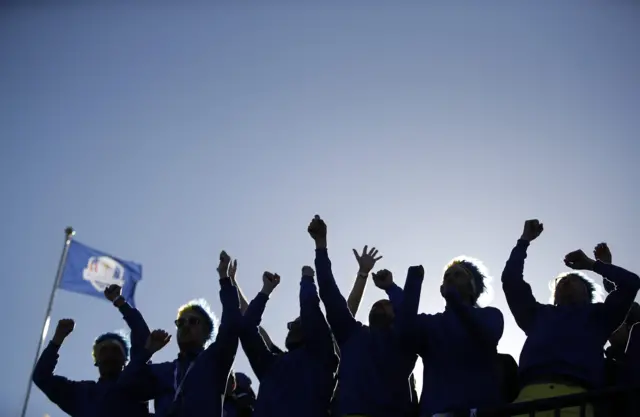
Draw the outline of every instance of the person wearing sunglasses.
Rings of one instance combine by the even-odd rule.
[[[179,309],[178,316],[175,321],[179,351],[178,358],[173,361],[154,364],[147,363],[153,354],[164,347],[171,338],[166,332],[159,330],[151,332],[143,355],[132,358],[120,378],[120,383],[143,399],[155,401],[155,413],[164,417],[221,417],[228,377],[238,348],[238,332],[241,316],[237,290],[229,278],[230,257],[223,251],[220,256],[220,262],[217,270],[220,278],[220,297],[223,310],[219,327],[215,318],[203,300],[188,303]]]
[[[285,342],[287,351],[283,353],[272,350],[260,334],[259,327],[269,296],[280,283],[280,276],[265,271],[263,275],[263,288],[251,302],[244,316],[240,339],[244,351],[260,384],[253,417],[326,417],[335,385],[335,375],[338,365],[338,357],[335,349],[331,331],[322,311],[314,279],[314,270],[306,265],[302,270],[299,296],[300,316],[287,324],[288,331]]]

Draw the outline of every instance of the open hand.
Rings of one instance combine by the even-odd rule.
[[[171,335],[165,331],[160,329],[157,329],[152,331],[148,337],[145,345],[145,349],[151,354],[153,354],[165,347],[171,339]]]
[[[368,252],[368,246],[365,245],[360,255],[354,248],[353,251],[354,255],[358,263],[359,267],[359,275],[368,275],[374,267],[377,261],[381,260],[383,256],[378,256],[378,251],[374,246]]]
[[[219,261],[219,265],[217,268],[217,270],[219,274],[220,279],[226,278],[230,278],[229,274],[230,274],[231,257],[224,250],[220,252]]]

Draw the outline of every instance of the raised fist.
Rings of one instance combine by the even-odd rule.
[[[321,219],[319,215],[315,215],[315,216],[308,226],[308,232],[311,237],[316,241],[322,240],[326,239],[327,233],[327,227],[325,222]]]
[[[536,239],[542,232],[544,230],[543,225],[540,221],[535,219],[525,221],[524,227],[521,239],[525,241],[530,242]]]
[[[421,265],[417,265],[419,266],[413,266],[409,267],[408,271],[408,275],[412,275],[414,274],[419,277],[422,278],[424,278],[425,272],[424,267]]]
[[[383,269],[372,275],[373,281],[376,286],[381,289],[385,290],[389,288],[393,285],[393,275],[389,270]]]
[[[576,270],[592,270],[594,265],[595,261],[590,258],[581,250],[576,250],[566,255],[564,261],[565,265],[570,268]]]
[[[280,275],[276,274],[265,271],[263,274],[263,287],[262,292],[268,294],[269,294],[279,285],[280,281]]]
[[[230,262],[228,269],[228,274],[230,279],[235,282],[237,269],[237,259]]]
[[[353,250],[354,255],[358,263],[359,267],[359,273],[364,275],[369,274],[375,265],[378,260],[382,259],[382,256],[378,256],[378,251],[374,246],[368,252],[368,246],[364,246],[361,255],[354,249]]]
[[[152,355],[167,345],[171,339],[171,335],[165,331],[160,329],[157,329],[152,331],[148,337],[145,345],[145,349]]]
[[[69,318],[64,318],[59,321],[56,328],[53,339],[58,343],[62,343],[67,336],[74,330],[75,324],[74,320]]]
[[[224,250],[220,252],[219,261],[219,265],[217,268],[217,270],[221,279],[224,278],[230,278],[229,275],[229,269],[231,262],[231,258]]]
[[[303,266],[302,271],[302,276],[309,277],[313,277],[315,276],[315,272],[312,267],[308,266]]]
[[[105,288],[104,293],[105,297],[111,302],[114,302],[117,298],[121,296],[121,290],[122,290],[120,286],[116,284],[112,284]]]
[[[607,264],[612,264],[612,255],[610,249],[606,243],[602,242],[597,245],[596,246],[593,251],[594,256],[596,260],[600,261]]]

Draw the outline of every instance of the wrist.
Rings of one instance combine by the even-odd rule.
[[[274,290],[268,287],[262,286],[264,287],[260,290],[260,294],[261,293],[267,296],[270,296],[270,294]]]
[[[112,303],[115,307],[119,308],[123,305],[124,305],[126,301],[125,301],[124,297],[121,296],[117,296],[112,302]]]
[[[60,347],[64,341],[65,337],[65,336],[54,335],[52,339],[51,338],[51,343],[52,343],[57,346]]]
[[[357,274],[357,278],[360,279],[367,279],[369,275],[369,272],[365,271],[359,270]]]
[[[327,247],[327,239],[325,238],[321,238],[315,240],[316,249],[326,249]]]

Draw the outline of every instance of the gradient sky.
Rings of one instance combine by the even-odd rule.
[[[579,247],[589,252],[598,241],[609,241],[616,263],[640,272],[637,254],[640,204],[637,197],[640,118],[640,4],[620,1],[597,5],[588,2],[447,4],[443,2],[298,4],[186,6],[71,6],[69,1],[47,6],[4,6],[0,11],[0,208],[5,234],[0,257],[6,273],[0,313],[5,317],[0,415],[19,414],[67,224],[76,227],[78,241],[144,265],[144,276],[137,293],[137,304],[151,326],[172,331],[177,307],[192,298],[205,297],[220,314],[216,266],[221,248],[239,259],[239,282],[250,298],[259,292],[263,270],[277,271],[284,279],[267,307],[263,324],[278,343],[284,340],[286,322],[298,314],[299,268],[314,261],[313,244],[305,229],[315,212],[327,219],[334,272],[346,296],[358,268],[350,249],[375,244],[384,256],[378,267],[391,269],[402,286],[408,265],[423,263],[427,270],[420,311],[437,312],[444,307],[438,291],[444,264],[461,253],[483,259],[497,280],[526,218],[540,217],[546,232],[532,246],[525,273],[539,300],[548,300],[548,281],[564,269],[563,254]],[[125,327],[117,310],[104,301],[58,290],[52,318],[75,317],[76,329],[62,348],[58,372],[74,379],[96,379],[89,348],[99,333]],[[499,350],[518,356],[525,335],[516,327],[498,284],[493,303],[505,312],[506,329]],[[35,388],[28,416],[64,416]],[[358,317],[365,320],[369,306],[384,295],[370,284]],[[153,359],[172,360],[178,351],[174,342]],[[235,369],[250,371],[240,350]]]

